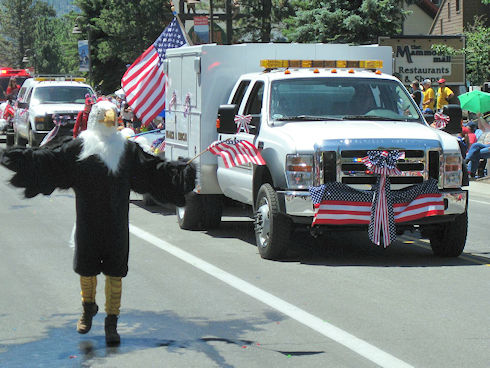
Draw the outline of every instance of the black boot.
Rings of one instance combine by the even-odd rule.
[[[96,303],[82,303],[83,309],[82,315],[77,323],[77,329],[78,333],[83,334],[85,334],[89,332],[91,328],[92,324],[92,320],[95,315],[96,315],[98,311],[98,307]]]
[[[117,331],[117,324],[118,316],[116,315],[108,315],[105,319],[105,330],[106,344],[109,345],[119,345],[120,343],[120,336]]]

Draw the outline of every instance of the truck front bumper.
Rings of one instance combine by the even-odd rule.
[[[284,211],[288,216],[309,217],[314,217],[314,211],[312,201],[309,192],[301,191],[278,191],[280,202],[284,204]],[[468,190],[455,189],[453,190],[446,190],[441,192],[444,200],[444,215],[455,215],[465,213],[467,206]]]

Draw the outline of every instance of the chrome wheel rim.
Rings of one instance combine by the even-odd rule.
[[[267,247],[269,243],[270,235],[270,211],[269,204],[266,198],[262,199],[260,207],[256,210],[256,219],[255,228],[258,241],[258,245],[261,247]]]

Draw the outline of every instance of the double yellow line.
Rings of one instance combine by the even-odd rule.
[[[421,248],[431,250],[430,241],[426,239],[419,239],[408,235],[404,235],[399,239],[405,244],[411,244]],[[463,253],[458,258],[480,265],[490,266],[489,259],[482,257],[477,256]],[[403,240],[406,238],[411,240]]]

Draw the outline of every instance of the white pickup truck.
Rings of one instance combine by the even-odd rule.
[[[285,254],[294,225],[309,226],[313,233],[358,229],[363,226],[311,226],[315,211],[308,187],[334,182],[342,183],[359,190],[370,190],[377,178],[358,160],[372,150],[401,151],[406,157],[396,164],[401,174],[390,177],[392,192],[431,179],[436,180],[444,202],[443,214],[397,225],[397,233],[416,228],[429,238],[434,254],[442,256],[459,256],[465,247],[467,228],[467,192],[461,186],[468,185],[457,140],[449,134],[429,127],[420,111],[402,84],[392,74],[392,52],[390,47],[323,44],[246,44],[229,46],[203,45],[168,50],[164,66],[168,79],[166,107],[166,158],[195,157],[213,142],[233,138],[249,141],[259,149],[267,165],[247,164],[226,168],[222,159],[207,152],[194,159],[197,169],[196,186],[185,207],[177,209],[178,222],[182,229],[208,229],[220,225],[224,196],[253,207],[257,245],[262,258],[279,259]],[[248,133],[242,129],[238,132],[234,117],[251,115]]]
[[[15,144],[23,146],[28,143],[30,147],[37,147],[54,126],[53,118],[57,115],[64,117],[63,124],[59,129],[58,136],[72,136],[73,130],[78,113],[85,108],[85,95],[94,95],[93,89],[87,84],[83,83],[84,78],[77,78],[61,76],[37,76],[24,82],[18,94],[17,105],[13,123]]]

